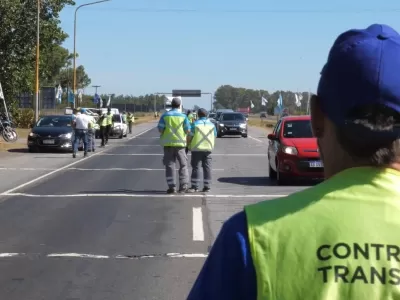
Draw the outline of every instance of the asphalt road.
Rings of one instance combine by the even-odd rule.
[[[52,170],[36,176],[30,184],[14,188],[28,181],[22,167],[14,168],[24,179],[0,194],[0,299],[14,300],[63,299],[67,300],[78,299],[99,300],[140,299],[185,299],[223,222],[234,213],[240,211],[244,205],[289,194],[306,187],[278,187],[268,180],[266,136],[261,130],[251,129],[249,138],[228,137],[217,140],[213,161],[213,186],[210,194],[184,195],[165,195],[166,185],[162,162],[162,150],[158,143],[158,134],[155,128],[137,137],[107,148],[86,159],[76,162],[71,158]],[[0,178],[6,178],[8,170],[0,167]]]

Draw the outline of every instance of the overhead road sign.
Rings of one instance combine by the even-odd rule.
[[[201,90],[173,90],[172,92],[172,96],[175,97],[201,97],[202,93],[201,94]]]

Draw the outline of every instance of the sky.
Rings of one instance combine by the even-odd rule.
[[[315,92],[320,72],[335,38],[342,32],[351,28],[363,28],[374,23],[388,24],[400,32],[400,3],[390,0],[381,1],[363,0],[342,0],[328,1],[306,0],[302,1],[290,0],[271,1],[266,0],[112,0],[79,9],[77,20],[77,65],[83,64],[92,81],[92,85],[100,85],[99,93],[112,94],[140,95],[154,93],[171,93],[172,89],[199,89],[206,93],[213,93],[219,86],[227,84],[237,87],[267,90],[271,92],[277,90],[308,91]],[[75,0],[76,7],[66,7],[61,14],[62,29],[70,36],[63,45],[73,52],[73,35],[74,11],[77,6],[95,0]],[[210,95],[182,100],[185,107],[196,105],[210,109]],[[94,88],[88,87],[84,94],[94,94]]]

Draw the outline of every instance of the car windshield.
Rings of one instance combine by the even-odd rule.
[[[285,121],[284,126],[283,132],[283,136],[286,138],[311,138],[313,137],[310,120],[294,120],[292,121]]]
[[[225,114],[222,116],[222,120],[225,121],[244,121],[245,119],[244,115],[242,114]]]
[[[113,122],[115,122],[120,123],[121,121],[121,116],[118,114],[114,114],[112,117]]]
[[[37,122],[36,127],[70,127],[72,122],[72,116],[45,116],[47,117],[43,117]]]
[[[208,117],[211,118],[215,118],[216,114],[214,113],[210,113]]]

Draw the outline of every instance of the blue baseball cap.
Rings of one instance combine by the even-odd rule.
[[[400,34],[390,27],[382,24],[374,24],[365,29],[353,29],[340,34],[330,50],[327,62],[323,68],[317,91],[322,111],[332,122],[339,126],[343,126],[352,122],[350,113],[358,107],[380,104],[400,113]]]
[[[86,109],[85,108],[81,108],[80,112],[81,110],[81,113],[86,113]]]

